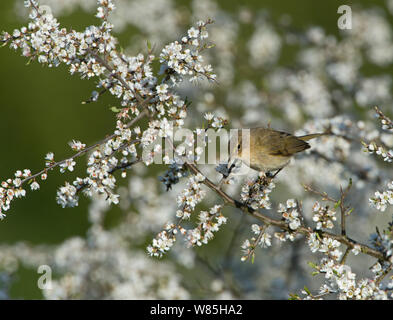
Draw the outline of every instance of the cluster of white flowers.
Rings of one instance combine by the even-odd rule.
[[[177,12],[172,0],[157,0],[153,3],[142,0],[131,1],[125,0],[117,0],[116,5],[118,8],[111,19],[116,25],[116,29],[119,30],[126,28],[127,24],[135,26],[148,35],[151,42],[157,45],[162,45],[168,39],[179,33],[178,23],[176,17]],[[141,14],[142,11],[145,14]]]
[[[174,34],[178,34],[180,31],[178,20],[178,15],[180,15],[180,10],[177,10],[172,0],[157,0],[152,3],[141,0],[116,0],[115,3],[117,9],[111,13],[108,19],[114,26],[114,31],[119,32],[126,30],[128,26],[137,28],[144,33],[145,37],[157,46],[160,47],[173,37]],[[49,6],[55,16],[67,15],[73,12],[81,9],[91,14],[96,8],[97,4],[97,0],[40,0],[40,4]],[[17,0],[15,6],[18,13],[22,16],[26,13],[21,6],[24,4]],[[140,49],[143,46],[136,41],[131,41],[134,48]]]
[[[59,24],[50,12],[42,11],[35,0],[27,0],[25,6],[31,8],[30,17],[31,21],[28,26],[14,31],[12,35],[4,33],[2,37],[3,42],[8,43],[14,49],[21,48],[24,56],[38,59],[38,62],[57,67],[61,62],[70,65],[71,74],[78,70],[83,77],[101,76],[106,69],[104,63],[98,61],[90,50],[111,55],[115,70],[122,70],[120,64],[115,67],[115,62],[120,59],[114,50],[116,41],[110,34],[111,25],[106,22],[107,14],[115,8],[111,0],[103,0],[98,2],[98,16],[105,21],[100,27],[89,27],[82,33],[73,31],[69,32],[65,29],[59,29]],[[78,179],[74,182],[75,186],[85,185],[94,186],[103,193],[102,185],[113,187],[112,177],[108,174],[108,168],[103,163],[97,171],[93,166],[89,166],[90,181]],[[75,187],[67,183],[65,187],[60,188],[57,195],[57,200],[63,207],[77,205],[77,191]],[[116,95],[115,88],[119,87],[120,81],[113,78],[104,80],[100,83]],[[60,171],[65,173],[65,170],[73,171],[76,163],[72,157],[59,163]],[[86,146],[78,141],[73,141],[70,146],[76,151],[82,151]],[[54,157],[52,152],[46,156],[46,167],[54,166]],[[117,203],[116,195],[109,193],[108,200]],[[121,146],[109,145],[115,141],[110,139],[104,148],[113,147],[118,148]],[[112,157],[108,160],[114,167],[118,161]],[[103,158],[99,151],[95,151],[94,158]],[[133,69],[123,63],[126,68],[126,73]],[[39,189],[35,181],[32,189]],[[101,180],[102,184],[97,184],[97,179]],[[130,96],[135,96],[129,89]],[[93,160],[90,165],[97,162]],[[110,155],[106,150],[106,156]]]
[[[336,221],[336,213],[333,209],[329,209],[328,205],[324,207],[317,201],[314,205],[312,209],[313,211],[313,221],[317,223],[316,228],[318,230],[320,230],[324,228],[328,229],[332,229],[334,226],[334,222],[332,221]]]
[[[228,122],[229,121],[221,117],[216,116],[209,112],[204,115],[204,117],[208,122],[208,128],[214,128],[218,131],[225,126]]]
[[[137,158],[135,142],[139,139],[132,140],[134,136],[131,129],[125,127],[121,121],[118,120],[114,138],[109,139],[90,154],[87,165],[87,172],[88,176],[84,178],[77,177],[72,184],[66,183],[66,186],[59,189],[57,193],[57,202],[63,207],[72,207],[78,205],[78,192],[83,189],[83,193],[89,197],[95,194],[105,194],[108,203],[119,204],[119,195],[113,192],[116,186],[116,179],[112,173],[117,168],[125,168],[129,165],[131,165],[133,160]],[[67,169],[72,171],[75,163],[72,158],[66,160],[60,164],[60,169],[62,173]],[[122,155],[121,159],[116,158],[118,153]]]
[[[164,230],[157,234],[156,238],[153,239],[152,244],[147,247],[147,251],[149,255],[153,256],[160,257],[168,251],[169,251],[174,244],[176,240],[176,235],[178,231],[178,227],[175,225],[171,223],[167,223]]]
[[[98,5],[96,17],[102,19],[107,19],[109,13],[115,9],[115,7],[111,0],[98,0],[99,7]]]
[[[390,262],[386,262],[381,265],[380,261],[376,262],[370,269],[374,274],[374,279],[362,279],[356,282],[356,274],[352,272],[350,267],[344,264],[349,248],[341,261],[342,252],[339,248],[340,242],[332,238],[323,236],[317,232],[309,235],[308,242],[311,252],[321,252],[325,254],[319,265],[309,264],[317,271],[313,274],[320,273],[325,275],[325,283],[320,290],[319,295],[314,296],[307,290],[303,291],[307,299],[312,299],[319,298],[325,295],[335,293],[339,299],[388,299],[389,285],[383,287],[380,280],[385,276],[384,272],[390,268]],[[389,228],[382,233],[377,230],[377,233],[372,235],[372,243],[374,248],[390,259],[392,252],[393,243],[391,235],[392,224],[390,223]],[[335,220],[335,211],[331,210],[327,207],[323,208],[317,201],[313,207],[314,215],[313,219],[317,224],[317,230],[324,228],[332,228]],[[383,192],[375,191],[375,196],[369,200],[371,205],[381,211],[385,211],[388,205],[393,203],[393,181],[388,184],[388,190]],[[390,154],[373,142],[369,143],[363,143],[366,152],[381,155],[385,161],[389,161]],[[376,107],[378,117],[381,121],[384,130],[390,130],[390,120]],[[359,254],[363,250],[359,244],[355,244],[350,251],[355,255]],[[380,135],[372,133],[365,139],[373,140]]]
[[[388,299],[385,291],[379,289],[375,282],[369,279],[362,279],[356,282],[356,274],[352,272],[351,268],[347,265],[338,264],[331,260],[325,259],[321,264],[320,272],[324,273],[328,283],[323,286],[320,291],[322,293],[327,291],[329,292],[338,293],[338,298],[342,300],[353,299],[365,300],[370,299]]]
[[[182,81],[183,76],[190,76],[190,81],[193,82],[200,78],[207,78],[211,80],[215,80],[216,76],[213,72],[211,65],[202,65],[203,58],[200,54],[201,51],[211,46],[203,42],[209,36],[205,26],[213,22],[209,20],[207,22],[199,21],[197,24],[197,28],[192,27],[192,28],[188,30],[188,35],[183,37],[180,42],[176,41],[166,46],[162,51],[160,55],[160,63],[166,63],[162,71],[166,73],[168,78],[170,79],[173,85],[175,85]]]
[[[206,26],[212,22],[210,21],[205,22],[199,21],[196,28],[192,27],[182,39],[180,43],[177,41],[166,46],[160,54],[161,72],[166,74],[162,83],[155,87],[155,91],[159,101],[155,105],[156,116],[162,120],[154,120],[149,122],[149,128],[143,132],[142,143],[143,147],[148,151],[143,158],[144,162],[148,164],[152,163],[155,153],[161,152],[160,148],[154,151],[150,151],[152,144],[156,141],[158,137],[171,137],[173,134],[171,124],[165,116],[167,116],[174,121],[173,126],[180,127],[184,124],[184,120],[187,115],[186,109],[187,105],[180,97],[172,92],[172,91],[185,76],[189,76],[191,82],[199,78],[206,78],[213,81],[216,77],[212,72],[211,65],[202,66],[203,56],[199,53],[210,46],[203,41],[208,37]],[[224,119],[215,117],[212,126],[219,129],[226,123]],[[184,146],[180,146],[176,153],[179,156],[183,156]],[[164,160],[169,164],[168,156],[164,156]],[[187,154],[186,156],[193,157],[194,155]]]
[[[319,234],[314,232],[309,235],[308,242],[309,247],[312,252],[318,252],[316,251],[322,252],[329,256],[331,258],[338,261],[342,254],[341,250],[338,249],[341,245],[339,241],[336,240],[329,237],[325,237],[321,238]]]
[[[64,208],[67,207],[74,207],[78,205],[79,197],[77,194],[77,188],[67,182],[66,181],[65,186],[60,187],[57,192],[56,202],[59,204]]]
[[[384,114],[376,107],[375,109],[376,109],[377,116],[380,120],[382,125],[382,129],[387,131],[391,133],[393,133],[393,121]]]
[[[44,5],[52,11],[55,16],[60,16],[64,14],[69,14],[76,10],[82,9],[87,11],[92,14],[97,8],[97,0],[82,0],[84,1],[78,0],[39,0],[40,5]],[[26,9],[22,1],[17,1],[15,4],[16,13],[20,15],[23,19],[27,14]]]
[[[254,247],[248,238],[242,244],[241,246],[243,254],[242,258],[241,256],[241,261],[246,261],[250,256],[255,248]],[[254,239],[255,241],[255,238],[252,238],[251,241]]]
[[[357,103],[362,106],[369,106],[374,104],[378,104],[381,101],[385,101],[391,99],[390,89],[392,81],[390,77],[373,77],[360,80],[359,89],[356,93],[355,98]]]
[[[358,189],[362,189],[367,188],[371,190],[383,180],[387,173],[380,167],[378,163],[369,157],[359,147],[359,141],[371,141],[375,139],[382,138],[372,123],[363,121],[355,121],[349,117],[340,115],[329,119],[317,119],[308,121],[304,126],[304,129],[295,131],[295,135],[301,135],[318,132],[332,132],[315,140],[311,140],[312,148],[305,152],[306,156],[300,156],[296,158],[293,168],[289,167],[286,168],[286,175],[279,176],[297,196],[303,195],[303,189],[300,184],[294,184],[290,181],[301,181],[325,188],[329,186],[335,189],[337,185],[343,185],[347,183],[349,178],[352,178],[354,186]],[[362,211],[367,206],[360,206],[358,209]]]
[[[283,220],[287,223],[290,229],[294,231],[300,227],[302,223],[300,214],[299,214],[297,202],[293,199],[289,199],[286,201],[286,205],[280,203],[278,208],[278,212],[282,215]]]
[[[270,80],[272,92],[270,94],[273,101],[277,100],[278,106],[283,109],[288,120],[292,122],[299,122],[301,116],[298,112],[302,111],[314,118],[318,118],[331,116],[333,112],[333,107],[330,95],[326,87],[318,75],[317,75],[307,71],[296,72],[279,69],[268,76]],[[286,94],[279,97],[278,95],[281,90],[286,90]],[[309,90],[303,90],[306,86]]]
[[[116,180],[112,174],[113,169],[126,168],[130,160],[137,157],[136,144],[131,141],[132,130],[125,122],[133,116],[137,117],[143,108],[148,108],[158,119],[151,120],[148,129],[142,132],[137,126],[133,131],[140,139],[145,150],[158,137],[170,137],[171,127],[168,117],[174,121],[174,125],[183,126],[186,115],[186,104],[173,90],[172,71],[167,74],[171,76],[165,79],[157,86],[157,78],[153,74],[152,63],[155,58],[151,53],[146,57],[140,53],[134,57],[127,56],[117,50],[117,41],[111,33],[113,27],[108,21],[108,16],[115,8],[112,0],[99,0],[96,16],[103,21],[100,27],[93,26],[87,27],[84,32],[69,31],[61,27],[50,11],[41,8],[35,0],[27,0],[24,5],[30,9],[30,22],[28,26],[14,31],[12,35],[6,32],[1,37],[1,41],[15,49],[20,48],[24,56],[50,66],[57,66],[63,63],[69,65],[71,74],[78,72],[83,77],[99,77],[99,87],[121,100],[122,109],[116,109],[118,119],[115,131],[111,139],[106,139],[88,158],[87,178],[77,178],[73,183],[59,189],[56,200],[63,206],[75,206],[78,202],[78,193],[81,188],[88,197],[95,193],[106,194],[108,202],[117,204],[119,196],[112,191],[116,186]],[[184,75],[179,69],[186,70],[189,77],[204,77],[211,80],[215,79],[210,65],[203,66],[200,52],[210,46],[203,41],[208,37],[206,26],[212,21],[198,22],[197,28],[191,28],[183,39],[178,52],[173,52],[169,48],[175,44],[166,47],[161,54],[161,62],[165,64],[164,69],[170,67]],[[58,165],[62,173],[67,170],[73,171],[76,164],[73,156],[56,164],[51,152],[46,158],[47,169]],[[15,193],[20,197],[24,192],[15,189],[8,197],[2,197],[2,211],[8,210],[9,204]],[[88,149],[85,144],[75,140],[70,143],[71,148],[79,154]],[[154,154],[160,152],[160,148],[157,147],[143,159],[146,164],[152,163]],[[90,101],[96,101],[100,94],[94,91]],[[37,190],[40,186],[33,180],[32,189]],[[214,123],[219,128],[222,123],[217,119]],[[180,62],[175,64],[175,55]],[[115,154],[120,154],[122,158],[118,159]]]
[[[153,120],[149,122],[149,127],[145,130],[143,132],[141,139],[143,150],[142,160],[147,166],[153,163],[156,155],[159,156],[162,154],[162,138],[171,138],[173,135],[173,123],[169,122],[167,118],[164,118],[160,120]],[[170,159],[167,154],[163,159],[167,165],[171,163]]]
[[[387,185],[387,190],[380,192],[381,191],[376,191],[373,197],[369,199],[370,205],[374,207],[379,211],[384,212],[388,205],[393,205],[393,181],[390,181]],[[363,143],[366,152],[370,154],[376,153],[375,154],[382,157],[384,161],[391,163],[393,160],[393,150],[387,151],[384,147],[380,146],[373,142],[369,143]],[[376,107],[376,113],[377,117],[381,120],[382,129],[388,131],[391,136],[393,126],[391,120],[387,117]]]
[[[319,296],[330,294],[336,294],[339,300],[355,299],[360,300],[375,299],[386,300],[388,297],[387,292],[379,288],[375,280],[367,279],[362,279],[356,282],[356,274],[352,271],[350,266],[338,262],[334,259],[323,257],[319,265],[309,264],[316,270],[314,274],[320,273],[325,275],[325,283],[320,287]],[[382,269],[379,263],[376,263],[372,269],[376,277]],[[304,290],[302,293],[306,295],[306,299],[314,299],[315,297],[308,291]]]
[[[86,145],[79,141],[72,140],[69,144],[72,149],[72,150],[76,151],[80,151],[84,149],[85,149]]]
[[[376,12],[376,10],[365,10],[357,12],[353,20],[353,27],[350,33],[357,45],[361,48],[365,49],[365,53],[372,63],[381,66],[385,66],[391,64],[393,61],[392,46],[393,36],[389,22],[386,17]]]
[[[16,270],[22,265],[35,270],[42,264],[48,265],[56,275],[51,280],[51,289],[42,291],[44,298],[49,299],[184,299],[190,299],[190,292],[182,285],[182,277],[178,272],[174,263],[167,261],[160,261],[146,256],[145,252],[134,247],[130,247],[130,242],[126,240],[126,235],[131,231],[116,227],[115,230],[106,230],[103,226],[105,215],[109,208],[104,197],[95,197],[89,208],[89,219],[91,223],[85,238],[79,237],[72,237],[55,246],[45,246],[41,245],[33,246],[20,242],[12,246],[1,244],[0,257],[0,264],[2,265],[1,278],[7,274],[13,275]],[[136,232],[140,225],[128,224]]]
[[[0,187],[0,220],[4,219],[6,215],[5,212],[9,210],[11,201],[17,198],[25,197],[26,193],[26,190],[22,188],[23,179],[29,178],[31,175],[31,171],[28,169],[24,169],[23,172],[20,170],[15,171],[15,178],[10,178],[6,180],[1,182]],[[35,180],[31,185],[31,189],[35,190],[39,189],[39,185]]]
[[[215,232],[219,231],[221,225],[227,223],[227,218],[221,213],[222,206],[216,205],[208,211],[201,211],[198,216],[199,222],[197,226],[191,230],[187,230],[186,241],[191,246],[195,245],[200,246],[203,244],[207,244],[214,236]]]
[[[172,87],[169,87],[168,84],[161,84],[156,86],[156,90],[158,97],[159,102],[155,106],[158,118],[163,118],[162,121],[167,121],[163,117],[167,116],[174,122],[173,126],[180,127],[184,125],[184,121],[187,115],[186,105],[184,100],[183,100],[177,95],[171,91]]]
[[[165,253],[170,250],[176,240],[176,236],[178,231],[185,236],[190,244],[196,244],[200,245],[207,242],[212,236],[212,232],[218,231],[219,227],[226,222],[226,218],[220,212],[221,206],[215,206],[210,210],[210,214],[204,211],[200,213],[200,223],[194,230],[187,230],[179,224],[167,223],[164,230],[159,233],[147,249],[150,255],[160,257]],[[180,221],[189,219],[197,204],[201,202],[206,195],[206,191],[202,189],[202,185],[205,178],[202,174],[198,173],[197,175],[192,175],[189,179],[185,189],[177,196],[177,203],[179,208],[176,212],[176,216]],[[216,222],[211,221],[216,217]]]
[[[252,232],[257,236],[250,239],[251,240],[247,239],[243,242],[241,246],[243,254],[242,258],[241,256],[241,261],[245,261],[249,259],[250,257],[254,258],[255,254],[254,252],[256,247],[259,245],[263,248],[267,248],[271,246],[271,236],[270,234],[266,232],[266,226],[260,226],[254,223],[251,227]]]
[[[202,174],[199,173],[190,177],[186,187],[177,197],[177,203],[179,208],[176,212],[176,216],[181,219],[189,219],[197,204],[201,202],[206,195],[206,191],[202,189],[202,185],[205,178]]]
[[[99,52],[110,54],[114,48],[116,41],[110,34],[112,26],[105,21],[106,14],[113,9],[113,4],[111,0],[107,1],[100,1],[99,12],[105,13],[103,17],[104,21],[101,27],[89,27],[82,33],[74,31],[68,32],[65,28],[59,29],[59,24],[50,12],[42,11],[35,0],[25,1],[25,6],[31,8],[30,17],[31,21],[28,26],[23,28],[14,30],[13,34],[4,33],[1,40],[8,42],[13,49],[22,49],[23,55],[32,59],[37,58],[39,62],[51,66],[57,66],[61,63],[69,64],[71,73],[79,71],[82,77],[100,76],[105,71],[105,67],[101,65],[91,56],[87,59],[79,59],[86,55],[87,51],[93,48]]]
[[[382,192],[378,191],[375,192],[375,196],[369,199],[370,204],[378,210],[382,212],[384,212],[386,209],[388,205],[393,205],[393,181],[388,184],[388,190]]]
[[[364,143],[364,147],[365,147],[364,151],[369,153],[370,154],[377,154],[377,155],[382,157],[384,161],[388,162],[392,162],[393,160],[393,150],[386,150],[383,146],[379,146],[374,142],[372,142],[368,144]]]
[[[272,63],[278,60],[282,43],[281,44],[281,39],[272,27],[267,24],[259,23],[256,25],[258,26],[248,43],[248,48],[250,55],[251,59],[251,63],[255,66],[259,66]]]
[[[342,160],[350,158],[352,151],[350,142],[343,137],[365,138],[366,133],[363,127],[362,129],[361,123],[356,123],[346,116],[341,115],[327,119],[320,119],[309,121],[304,125],[302,130],[296,131],[296,135],[301,135],[313,132],[324,132],[328,130],[333,133],[330,137],[329,135],[320,138],[323,143],[317,144],[312,148],[321,153],[323,153],[327,158]]]
[[[255,181],[249,181],[244,185],[242,186],[241,193],[241,200],[252,208],[255,209],[260,208],[271,209],[271,204],[270,200],[269,195],[275,187],[275,183],[271,179],[267,178],[265,174],[261,173]]]
[[[60,172],[63,173],[68,169],[71,173],[74,169],[74,167],[76,163],[73,159],[74,158],[69,158],[71,159],[67,159],[59,165],[60,167]]]

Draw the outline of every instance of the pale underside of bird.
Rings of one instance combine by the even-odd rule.
[[[255,170],[259,171],[268,172],[276,170],[280,170],[290,162],[291,157],[298,153],[311,148],[307,141],[325,134],[321,133],[311,134],[297,137],[289,133],[278,131],[268,128],[252,128],[247,130],[239,130],[238,138],[238,142],[231,154],[231,159],[237,158],[243,161],[248,166]]]

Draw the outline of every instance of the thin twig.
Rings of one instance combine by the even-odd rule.
[[[390,264],[387,268],[386,267],[383,271],[381,275],[377,278],[375,282],[376,286],[378,286],[387,274],[388,275],[393,269],[393,265],[391,262]]]
[[[281,220],[277,220],[270,217],[240,201],[236,200],[220,189],[219,186],[214,183],[205,176],[201,172],[195,165],[190,163],[185,160],[185,164],[194,175],[199,174],[203,175],[206,178],[202,181],[207,186],[214,191],[223,199],[225,203],[239,209],[245,213],[249,214],[265,224],[277,227],[285,231],[293,232],[285,221]],[[385,262],[387,259],[383,253],[368,246],[360,243],[346,236],[334,234],[326,231],[317,230],[320,237],[327,237],[336,240],[352,249],[356,245],[360,247],[362,253],[372,256]],[[308,237],[314,232],[310,227],[300,226],[295,232],[296,233],[302,234]],[[335,199],[331,198],[325,193],[321,193],[312,189],[311,190],[331,201],[337,202]],[[173,150],[176,150],[171,140],[167,139]],[[305,186],[306,189],[309,186]]]
[[[344,237],[346,234],[346,212],[348,208],[344,204],[345,197],[346,197],[352,185],[352,179],[350,179],[349,183],[344,192],[341,185],[340,188],[340,202],[339,200],[341,215],[341,233]]]
[[[147,104],[152,97],[150,97],[150,99],[143,99],[139,93],[131,88],[125,80],[118,74],[115,71],[102,57],[92,50],[92,49],[88,48],[86,51],[92,56],[102,65],[110,72],[110,76],[115,78],[128,90],[133,93],[135,97],[140,105],[140,107],[144,107],[145,104]]]
[[[52,170],[65,162],[70,159],[73,159],[85,154],[95,148],[99,146],[116,137],[118,135],[114,133],[108,136],[102,140],[94,144],[79,151],[72,156],[58,162],[56,162],[47,167],[33,175],[27,177],[21,181],[21,185],[22,185],[28,181],[36,178],[44,173],[46,173],[50,170]],[[143,111],[136,117],[128,123],[125,127],[128,128],[135,124],[138,121],[147,115],[147,113],[146,109]]]
[[[345,264],[346,259],[351,250],[351,248],[347,247],[345,252],[340,261],[340,264]]]
[[[259,243],[262,238],[263,235],[268,227],[266,224],[261,227],[263,228],[260,228],[260,232],[259,232],[258,236],[250,247],[251,247],[247,255],[246,260],[249,260],[251,256],[253,261],[255,254],[255,250]]]
[[[243,226],[246,218],[248,216],[242,215],[241,215],[240,219],[234,230],[232,231],[232,235],[227,249],[223,259],[224,263],[225,266],[229,266],[231,262],[233,255],[230,253],[232,253],[232,249],[236,243],[237,240]]]
[[[379,119],[381,120],[382,124],[386,126],[388,130],[392,130],[393,128],[393,121],[388,117],[376,106],[374,107]]]
[[[321,192],[312,188],[310,185],[305,185],[304,183],[303,187],[304,187],[306,191],[313,193],[322,197],[322,200],[327,201],[333,202],[336,203],[339,201],[331,197],[325,192]]]

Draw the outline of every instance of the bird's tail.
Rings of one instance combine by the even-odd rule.
[[[315,133],[317,134],[312,134],[296,137],[299,139],[303,141],[307,141],[312,139],[315,138],[325,135],[328,135],[325,133]]]

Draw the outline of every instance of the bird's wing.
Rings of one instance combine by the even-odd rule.
[[[269,139],[267,144],[267,140],[264,144],[262,140],[261,142],[264,147],[264,151],[266,154],[280,156],[290,156],[298,152],[301,152],[311,147],[307,142],[303,141],[292,135],[288,133],[272,130],[271,130],[268,137],[261,138],[263,139]]]

